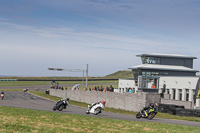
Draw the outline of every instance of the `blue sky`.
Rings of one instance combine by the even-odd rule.
[[[157,53],[180,54],[188,55],[197,57],[198,59],[194,61],[194,69],[200,70],[200,22],[200,0],[55,0],[0,0],[0,50],[1,70],[0,75],[38,76],[83,76],[80,73],[48,71],[47,68],[51,67],[73,69],[86,69],[86,64],[89,64],[89,76],[103,76],[120,70],[124,70],[131,66],[137,65],[141,64],[141,60],[134,55],[146,53]]]

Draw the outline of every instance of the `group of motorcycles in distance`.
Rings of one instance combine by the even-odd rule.
[[[140,119],[141,118],[147,118],[149,120],[153,119],[157,113],[158,111],[158,103],[154,103],[156,104],[150,104],[146,107],[145,107],[139,111],[136,115],[136,118]],[[103,100],[92,104],[91,106],[89,105],[88,104],[88,109],[86,110],[86,114],[90,114],[91,113],[95,115],[99,115],[97,114],[102,113],[102,110],[104,110],[106,102],[107,101]],[[57,111],[55,110],[62,111],[64,109],[66,109],[69,103],[69,98],[66,98],[59,100],[55,105],[53,108],[53,111]]]

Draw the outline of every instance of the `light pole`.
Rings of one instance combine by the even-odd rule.
[[[82,72],[83,74],[82,83],[83,85],[84,77],[84,72],[86,72],[86,81],[85,88],[87,88],[87,83],[88,85],[87,81],[88,83],[88,63],[87,66],[86,70],[82,69],[72,69],[58,68],[48,68],[48,70],[60,71],[64,71],[75,72]]]
[[[87,89],[88,79],[88,65],[87,63],[86,74],[86,88],[84,89]]]

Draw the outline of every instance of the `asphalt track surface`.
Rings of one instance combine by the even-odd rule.
[[[52,109],[56,102],[51,100],[46,99],[32,94],[25,92],[20,92],[6,91],[5,94],[4,100],[1,100],[0,102],[0,106],[16,107],[28,109],[39,110],[54,112],[53,111]],[[97,115],[90,114],[88,115],[85,113],[86,109],[86,108],[79,107],[71,105],[68,105],[67,108],[62,111],[56,111],[57,113],[61,113],[74,114],[87,116],[96,117],[109,118],[113,119],[128,120],[133,121],[152,122],[161,123],[172,124],[189,126],[200,127],[200,122],[187,121],[177,120],[171,120],[167,119],[155,118],[151,120],[143,119],[136,119],[135,116],[131,115],[127,115],[114,113],[108,112],[103,111],[101,114]]]

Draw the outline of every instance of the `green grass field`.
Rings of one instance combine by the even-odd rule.
[[[69,114],[56,113],[52,112],[33,110],[17,108],[7,107],[0,107],[0,132],[11,133],[27,133],[31,132],[36,133],[60,133],[83,132],[92,132],[90,133],[99,132],[99,133],[106,132],[122,132],[126,133],[130,132],[139,133],[145,132],[149,133],[153,132],[160,133],[200,133],[200,128],[196,127],[183,126],[166,124],[158,123],[142,122],[138,122],[123,120],[119,120],[94,117],[84,116]]]
[[[50,81],[0,81],[0,87],[5,87],[20,86],[30,86],[45,85],[49,85],[50,87]],[[94,87],[94,85],[98,85],[101,86],[98,84],[106,84],[108,85],[103,85],[103,87],[113,85],[113,87],[117,88],[119,86],[115,84],[118,84],[118,81],[116,80],[110,80],[108,81],[88,81],[88,86],[89,89],[89,87],[92,88]],[[82,82],[85,86],[85,82],[79,81],[59,81],[59,84],[64,87],[66,86],[64,85],[69,85],[69,88],[76,84],[82,84]],[[89,84],[91,84],[93,85],[89,85]]]

